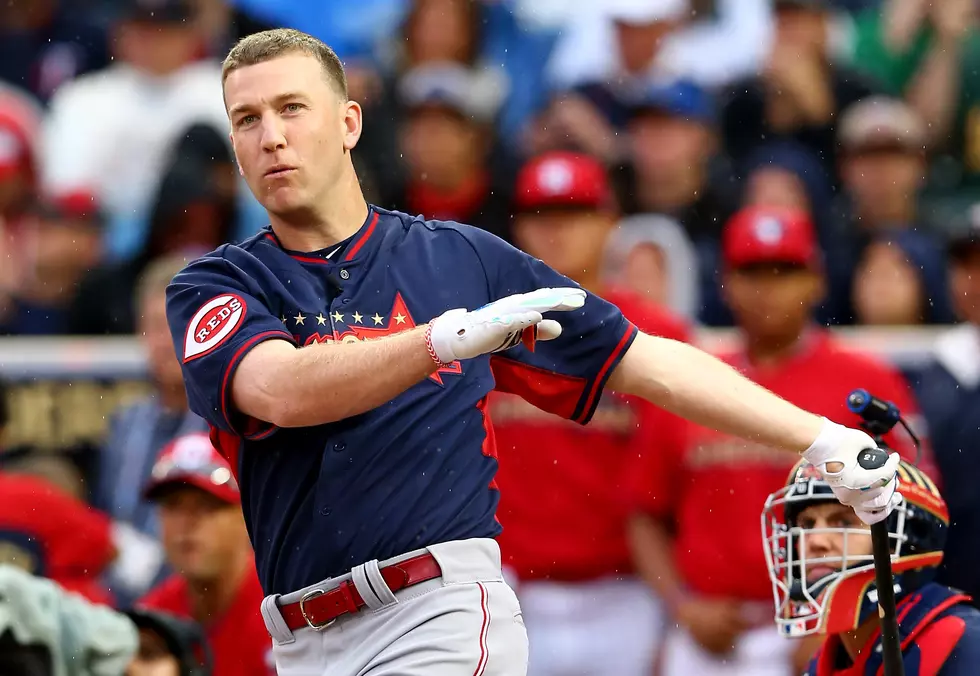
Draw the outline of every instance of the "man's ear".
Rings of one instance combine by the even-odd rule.
[[[229,135],[229,141],[230,141],[235,159],[235,164],[238,169],[238,173],[244,178],[244,172],[238,160],[237,149],[235,142],[234,134],[230,130]]]
[[[343,144],[344,150],[349,152],[356,147],[362,132],[362,119],[363,113],[360,105],[354,101],[348,101],[343,104],[344,108],[342,117],[343,133]]]

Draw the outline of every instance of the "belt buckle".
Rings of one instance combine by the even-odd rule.
[[[299,602],[300,611],[303,618],[311,629],[318,632],[322,631],[328,628],[336,622],[338,617],[321,624],[314,623],[308,615],[305,609],[305,603],[311,599],[325,594],[326,592],[321,589],[315,589],[303,595]]]

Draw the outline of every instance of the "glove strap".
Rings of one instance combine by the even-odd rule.
[[[424,334],[425,345],[429,355],[434,362],[441,368],[450,366],[451,362],[448,363],[441,361],[437,354],[432,342],[432,323],[428,324]]]

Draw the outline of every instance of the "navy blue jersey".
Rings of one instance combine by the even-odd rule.
[[[333,249],[307,253],[285,251],[269,227],[240,245],[226,245],[186,266],[167,289],[167,313],[192,409],[210,423],[214,440],[235,469],[242,489],[243,510],[265,593],[292,592],[373,559],[381,560],[438,542],[498,535],[495,444],[486,408],[487,394],[495,388],[521,395],[536,406],[585,425],[591,418],[608,377],[633,340],[637,330],[614,305],[590,294],[581,310],[560,313],[564,333],[556,340],[538,343],[533,352],[524,345],[442,368],[380,408],[340,421],[313,427],[280,429],[235,411],[229,389],[236,368],[249,349],[267,339],[288,340],[296,346],[377,338],[420,325],[452,308],[475,309],[493,300],[543,287],[576,286],[570,280],[483,230],[450,222],[434,222],[372,207],[365,223],[339,254],[327,258]]]

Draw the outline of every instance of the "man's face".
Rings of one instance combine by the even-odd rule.
[[[140,304],[140,315],[137,320],[137,331],[146,351],[150,373],[156,382],[164,387],[182,386],[183,379],[180,366],[172,340],[166,314],[166,298],[164,290],[157,292],[150,291]]]
[[[231,139],[242,174],[256,198],[269,212],[286,218],[311,213],[339,180],[347,153],[355,146],[361,130],[361,112],[358,104],[344,100],[316,58],[298,52],[235,70],[228,75],[224,86],[225,100],[231,124]]]
[[[484,145],[477,125],[449,109],[434,105],[422,107],[410,113],[403,126],[401,144],[404,157],[412,177],[440,188],[450,188],[469,176],[471,171],[482,162]]]
[[[886,242],[875,242],[868,246],[857,269],[853,286],[853,303],[858,321],[863,324],[896,326],[920,324],[923,320],[922,313],[925,306],[925,292],[919,271],[907,258],[901,247],[890,245]]]
[[[165,641],[157,633],[142,627],[139,632],[139,647],[136,655],[127,667],[124,676],[180,676],[180,664],[176,657],[170,653]]]
[[[820,301],[824,290],[820,275],[802,266],[783,264],[759,264],[729,270],[726,274],[725,290],[728,302],[739,327],[753,339],[765,342],[782,342],[794,340],[800,335],[810,320],[814,309]]]
[[[116,28],[114,39],[114,51],[119,59],[149,74],[163,76],[168,75],[194,60],[202,44],[201,34],[192,22],[157,22],[125,21]]]
[[[849,569],[867,564],[872,551],[870,528],[861,521],[851,508],[834,501],[829,501],[812,505],[802,510],[797,518],[796,525],[807,531],[805,537],[799,539],[797,556],[806,562],[807,583],[811,584],[832,573],[840,571],[846,564]],[[822,532],[824,529],[853,529],[846,532]]]
[[[569,210],[536,214],[522,214],[514,220],[514,233],[522,249],[532,256],[540,259],[558,272],[574,280],[581,278],[584,271],[594,272],[601,258],[613,221],[609,215],[601,212]]]
[[[711,132],[703,125],[699,123],[656,113],[647,113],[640,115],[630,123],[630,132],[633,139],[634,160],[640,173],[646,176],[668,178],[672,173],[686,171],[693,167],[700,167],[711,155]]]
[[[950,267],[951,277],[950,282],[953,301],[956,312],[960,318],[976,325],[980,325],[980,247],[973,246],[964,255],[953,261]]]
[[[245,528],[240,506],[225,502],[198,488],[189,486],[176,486],[164,493],[159,500],[159,514],[162,542],[170,565],[189,580],[206,582],[214,580],[228,572],[229,565],[237,565],[242,545],[247,546],[247,532]]]
[[[93,268],[99,263],[102,253],[102,231],[95,223],[82,219],[55,219],[41,218],[36,225],[35,255],[34,260],[36,276],[40,279],[75,279],[82,273]]]
[[[857,204],[859,211],[864,214],[874,214],[876,205],[886,201],[906,200],[915,197],[924,179],[925,168],[921,158],[917,155],[897,150],[879,150],[856,153],[845,158],[842,164],[842,176],[846,189]]]

